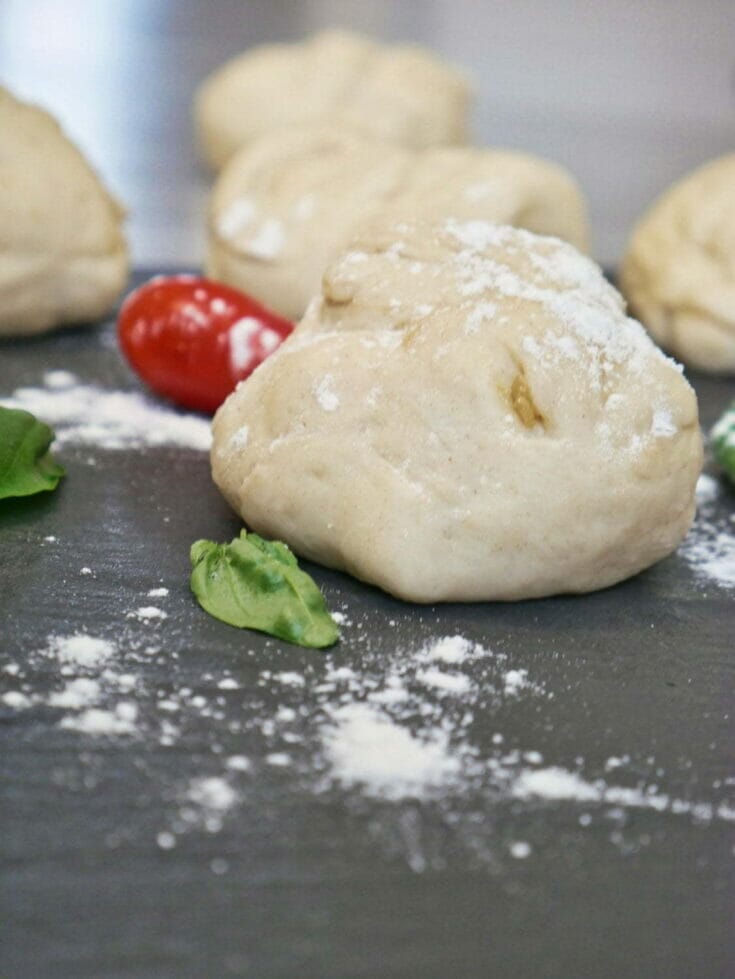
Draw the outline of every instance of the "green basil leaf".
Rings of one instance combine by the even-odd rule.
[[[301,646],[316,648],[331,646],[339,637],[338,627],[328,612],[323,595],[311,577],[299,568],[295,556],[285,544],[277,541],[268,541],[244,531],[228,545],[205,540],[196,541],[191,548],[192,573],[190,581],[191,589],[202,607],[211,615],[233,626],[258,630]]]
[[[724,470],[731,481],[735,482],[735,402],[734,400],[712,429],[710,434],[712,449],[715,459]]]
[[[55,489],[64,472],[63,468],[53,460],[48,450],[54,436],[53,430],[26,411],[0,407],[0,499],[8,497],[22,497]]]

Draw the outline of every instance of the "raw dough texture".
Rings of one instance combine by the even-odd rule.
[[[356,228],[388,206],[397,217],[439,219],[450,215],[460,219],[478,218],[504,224],[520,225],[541,234],[554,234],[585,250],[587,246],[586,206],[574,180],[560,166],[520,152],[445,146],[415,153],[377,140],[328,127],[314,127],[266,134],[239,152],[222,171],[213,191],[209,214],[207,273],[254,296],[287,317],[299,319],[318,290],[325,266],[346,246]]]
[[[604,279],[598,267],[566,243],[515,228],[448,219],[434,224],[383,221],[362,231],[325,273],[322,290],[293,334],[222,406],[214,419],[213,479],[248,526],[267,537],[285,540],[300,555],[346,571],[401,598],[419,602],[517,599],[602,588],[634,574],[670,553],[685,535],[694,513],[694,490],[703,457],[695,397],[676,364],[659,351],[638,322],[626,318],[621,297]]]
[[[206,275],[237,287],[294,321],[302,316],[310,299],[318,292],[324,268],[349,240],[354,226],[373,216],[383,201],[395,193],[408,171],[412,154],[400,147],[331,128],[320,127],[303,130],[280,130],[263,136],[238,153],[224,169],[215,186],[210,205]]]
[[[121,228],[123,212],[75,146],[68,139],[52,116],[38,107],[21,102],[0,87],[0,335],[25,335],[39,333],[64,324],[95,320],[107,312],[126,282],[128,271],[127,249]]]
[[[735,153],[706,164],[674,185],[651,207],[634,231],[621,270],[621,287],[633,310],[658,342],[688,365],[707,371],[735,373]]]
[[[413,148],[466,141],[469,86],[460,72],[432,56],[427,50],[412,46],[385,47],[357,34],[328,30],[296,44],[276,44],[257,47],[228,62],[203,82],[195,99],[194,113],[197,137],[202,156],[215,169],[220,168],[235,151],[255,137],[273,129],[327,121],[339,129],[351,129]]]

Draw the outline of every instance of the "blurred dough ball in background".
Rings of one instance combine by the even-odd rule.
[[[0,334],[9,336],[39,333],[61,325],[95,320],[107,313],[125,284],[128,273],[128,252],[122,229],[124,211],[48,112],[15,99],[7,90],[0,88]]]
[[[690,527],[702,453],[695,394],[674,363],[662,354],[639,324],[625,316],[623,300],[594,263],[562,241],[480,221],[394,222],[381,218],[359,232],[325,272],[321,291],[292,335],[219,409],[213,424],[212,476],[250,529],[288,543],[300,555],[343,570],[408,601],[509,600],[601,588],[634,574],[673,551]]]
[[[418,46],[384,46],[351,32],[327,31],[295,44],[275,44],[258,47],[228,62],[204,81],[196,94],[194,110],[196,134],[201,154],[212,168],[219,169],[237,149],[263,133],[279,127],[326,122],[414,148],[443,144],[465,143],[467,136],[467,118],[470,93],[468,84],[463,74]]]
[[[661,345],[691,367],[714,372],[735,373],[735,153],[706,164],[672,186],[652,206],[635,228],[621,267],[620,284],[632,310]]]
[[[332,128],[322,127],[308,130],[278,130],[252,142],[232,159],[217,180],[210,204],[206,274],[241,289],[290,319],[299,319],[310,299],[318,290],[324,268],[349,237],[355,225],[374,214],[384,200],[395,194],[409,167],[412,154],[400,147]]]
[[[559,236],[584,251],[589,243],[586,206],[578,186],[567,172],[553,163],[519,152],[448,146],[416,152],[328,126],[280,130],[261,137],[242,149],[223,170],[212,193],[208,227],[207,274],[245,291],[285,316],[298,320],[319,288],[322,274],[329,261],[345,246],[358,226],[387,208],[395,218],[476,219],[523,226],[538,233]]]
[[[460,220],[480,220],[524,228],[537,234],[559,237],[584,252],[589,251],[589,232],[586,202],[576,181],[564,168],[546,159],[514,150],[466,147],[448,147],[428,150],[413,156],[403,182],[391,203],[395,214],[410,219],[439,220],[450,216]]]

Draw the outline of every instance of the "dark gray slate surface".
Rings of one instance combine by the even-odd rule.
[[[20,675],[0,674],[0,686],[40,694],[61,687],[54,662],[36,654],[50,635],[85,631],[117,640],[122,652],[115,666],[138,676],[139,738],[93,739],[58,727],[63,712],[42,703],[20,711],[1,706],[2,977],[414,977],[723,977],[732,974],[733,823],[594,803],[513,801],[484,781],[431,801],[378,802],[328,782],[319,745],[319,712],[329,694],[315,690],[326,669],[326,656],[230,629],[202,613],[188,592],[188,545],[199,536],[228,540],[239,526],[211,484],[205,455],[173,448],[115,452],[68,446],[62,455],[69,474],[58,494],[0,506],[0,658],[21,665]],[[627,754],[631,760],[606,779],[620,785],[646,784],[679,799],[717,805],[727,798],[732,761],[733,594],[697,577],[676,555],[634,580],[590,596],[511,604],[419,608],[401,604],[340,574],[309,567],[334,607],[346,606],[351,623],[330,660],[380,680],[391,663],[432,636],[460,633],[507,655],[506,665],[527,669],[544,694],[487,701],[466,734],[482,758],[498,756],[493,734],[503,733],[503,749],[540,750],[547,765],[563,765],[591,779],[604,775],[606,759]],[[117,355],[110,327],[0,345],[0,396],[62,366],[102,386],[132,388],[137,384]],[[182,793],[195,777],[224,774],[223,759],[243,753],[252,761],[251,771],[226,773],[239,798],[214,831],[187,822]],[[703,423],[708,426],[734,392],[731,382],[697,377]],[[169,587],[164,624],[147,626],[127,617],[159,583]],[[299,711],[290,744],[266,723],[284,703]],[[300,672],[307,683],[292,688],[263,677],[263,670]],[[509,844],[528,840],[533,850],[526,860],[511,857]],[[163,719],[179,728],[169,745],[160,743]],[[268,764],[267,754],[288,751],[290,766]],[[169,716],[156,703],[170,694],[180,707]],[[238,689],[217,688],[224,675],[237,680]],[[173,850],[159,844],[167,831],[177,838]],[[722,490],[722,518],[734,497]],[[480,664],[465,670],[484,683]]]

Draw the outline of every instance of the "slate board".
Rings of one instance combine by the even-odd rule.
[[[161,730],[156,698],[187,685],[214,713],[189,711],[172,745],[154,737],[94,739],[58,727],[60,711],[41,704],[22,711],[0,706],[2,794],[2,977],[335,977],[647,977],[724,977],[732,974],[733,823],[665,812],[498,798],[471,789],[451,801],[387,803],[314,778],[319,756],[312,716],[325,656],[233,630],[202,613],[188,591],[188,546],[199,536],[227,540],[239,524],[212,486],[205,454],[173,448],[113,452],[68,446],[62,455],[69,474],[58,493],[0,507],[0,658],[21,664],[25,688],[41,693],[59,685],[53,663],[30,655],[52,634],[86,631],[118,640],[142,685],[139,699],[141,731]],[[601,593],[524,603],[411,607],[338,574],[308,565],[333,607],[346,606],[351,621],[332,661],[372,672],[431,637],[459,633],[500,651],[543,686],[544,696],[498,702],[475,719],[470,738],[480,754],[496,751],[493,734],[502,733],[507,748],[542,750],[545,764],[583,769],[586,779],[603,775],[607,758],[627,753],[631,762],[615,776],[620,784],[651,783],[681,799],[716,804],[726,799],[732,768],[733,593],[698,578],[676,555],[635,579]],[[134,389],[138,384],[119,358],[112,325],[0,345],[0,395],[38,382],[44,370],[61,367],[104,387]],[[159,834],[176,823],[181,789],[195,776],[222,773],[223,758],[241,753],[253,762],[250,773],[230,773],[242,797],[215,833],[196,826],[178,834],[174,849],[161,848]],[[731,381],[696,376],[703,426],[708,427],[734,393]],[[301,741],[285,746],[262,724],[285,700],[300,709]],[[169,587],[166,623],[146,628],[127,617],[159,583]],[[301,672],[307,683],[285,693],[262,679],[262,670]],[[533,847],[528,859],[513,859],[508,844],[521,838]],[[289,767],[268,764],[265,757],[286,747],[294,761]],[[217,688],[225,673],[236,679],[238,690]],[[17,686],[21,679],[0,673],[3,690]],[[161,649],[154,655],[140,651],[146,637]],[[722,489],[722,518],[734,498]]]

